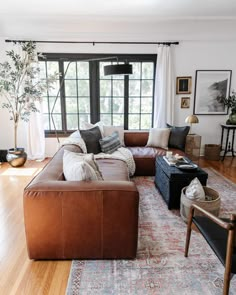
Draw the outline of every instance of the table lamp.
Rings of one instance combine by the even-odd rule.
[[[190,134],[195,134],[191,132],[192,128],[192,124],[199,123],[199,120],[197,116],[195,115],[190,115],[185,119],[185,123],[189,123],[190,125],[189,135]]]

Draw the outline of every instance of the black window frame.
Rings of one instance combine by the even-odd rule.
[[[90,96],[90,115],[91,123],[97,123],[100,119],[100,93],[99,84],[100,80],[99,67],[99,62],[104,60],[102,58],[112,57],[104,61],[114,61],[117,56],[119,62],[129,63],[136,62],[153,62],[154,67],[153,68],[153,81],[154,79],[153,88],[152,117],[152,128],[153,124],[154,94],[155,81],[156,65],[157,54],[108,54],[110,53],[102,54],[70,53],[43,53],[44,58],[39,57],[39,61],[55,61],[59,63],[58,65],[60,73],[60,96],[61,102],[62,124],[62,130],[45,130],[45,137],[53,137],[58,136],[63,137],[67,136],[76,130],[66,130],[66,120],[65,97],[64,72],[64,62],[69,62],[76,61],[80,62],[84,61],[89,63]],[[125,76],[124,81],[125,86],[124,97],[124,129],[127,130],[128,128],[128,123],[129,105],[128,107],[129,99],[129,90],[128,86],[129,80],[128,76]]]

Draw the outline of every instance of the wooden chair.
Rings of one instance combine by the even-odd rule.
[[[236,230],[236,214],[231,215],[230,219],[221,219],[217,217],[198,206],[194,204],[191,207],[189,216],[188,220],[186,241],[185,250],[185,258],[188,254],[190,240],[192,227],[192,223],[194,223],[199,231],[203,236],[217,256],[221,262],[225,267],[223,293],[223,295],[228,295],[229,292],[230,282],[231,279],[236,272],[236,236],[235,238]],[[201,216],[194,216],[195,209],[201,212]]]

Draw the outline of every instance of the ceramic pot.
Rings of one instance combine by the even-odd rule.
[[[11,148],[13,149],[9,149],[7,154],[6,157],[7,160],[9,164],[13,167],[19,167],[24,165],[27,159],[27,155],[24,150],[24,148],[15,148],[17,149]]]
[[[236,125],[236,113],[231,113],[229,116],[229,120],[231,124],[232,125]]]

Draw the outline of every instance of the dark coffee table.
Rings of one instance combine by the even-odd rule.
[[[174,166],[169,166],[162,156],[157,156],[155,164],[156,168],[155,179],[155,184],[168,206],[168,209],[174,209],[180,208],[180,203],[181,191],[183,187],[188,186],[191,180],[197,177],[201,183],[201,184],[205,186],[207,182],[208,174],[203,170],[199,166],[196,170],[190,171],[183,171],[179,169]]]

